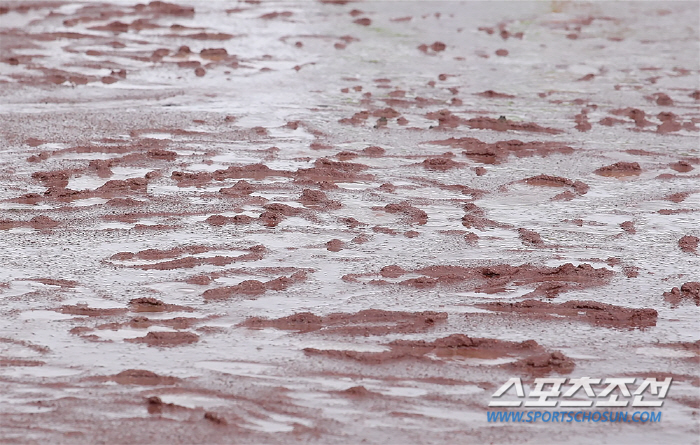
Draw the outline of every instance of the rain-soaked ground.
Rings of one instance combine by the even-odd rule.
[[[0,441],[6,443],[268,443],[272,444],[697,443],[699,428],[700,202],[698,2],[442,2],[250,1],[169,3],[28,1],[0,2]],[[536,377],[673,378],[659,423],[488,423],[486,414],[492,394],[512,376],[530,386]]]

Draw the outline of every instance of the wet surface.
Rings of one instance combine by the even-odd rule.
[[[4,443],[439,443],[573,443],[690,443],[697,439],[700,378],[698,359],[700,197],[698,3],[619,3],[517,2],[504,7],[472,2],[352,2],[324,0],[317,2],[41,2],[0,2],[0,114],[3,124],[0,163],[0,326],[0,440]],[[508,378],[673,376],[660,425],[489,425],[485,416],[490,397]]]

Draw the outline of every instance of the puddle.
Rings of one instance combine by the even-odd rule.
[[[433,354],[363,361],[361,353],[387,352],[395,341],[453,341],[453,335],[517,342],[535,341],[543,354],[561,353],[574,364],[569,376],[679,375],[664,410],[664,422],[642,434],[627,428],[588,430],[586,440],[603,443],[690,442],[697,436],[691,407],[699,404],[689,383],[699,378],[694,347],[700,310],[691,298],[672,305],[663,294],[697,279],[697,254],[679,249],[681,236],[696,236],[699,211],[697,3],[514,2],[506,10],[484,3],[394,2],[191,2],[187,4],[109,0],[101,4],[9,2],[2,11],[3,57],[0,70],[4,143],[0,195],[0,299],[3,305],[0,352],[0,376],[7,382],[0,417],[12,419],[14,430],[34,427],[30,440],[45,443],[65,442],[67,434],[89,443],[124,440],[114,421],[149,416],[149,431],[133,422],[131,442],[226,442],[225,428],[199,418],[210,435],[204,440],[200,428],[173,432],[148,411],[141,390],[163,395],[163,402],[221,412],[230,427],[239,425],[250,443],[362,442],[447,443],[466,429],[484,443],[567,441],[547,427],[507,431],[490,427],[483,414],[491,387],[513,376],[535,377],[519,355],[490,354],[479,348],[436,348]],[[527,299],[561,305],[576,300],[619,306],[612,314],[653,308],[644,327],[585,319],[583,310],[550,314],[497,312],[475,306],[487,303],[516,303]],[[581,271],[566,277],[503,275],[496,270],[471,277],[421,281],[425,267],[558,267],[567,263],[611,271],[598,282]],[[61,187],[49,190],[50,173],[69,172],[68,188],[94,190],[108,181],[147,177],[147,188],[114,190],[112,196],[73,200]],[[170,394],[158,387],[104,383],[127,368],[179,379],[183,394]],[[194,246],[209,246],[211,251],[152,260],[111,260],[115,253]],[[246,255],[258,244],[260,254],[227,264],[145,270],[133,268],[192,257],[199,260]],[[205,298],[205,291],[250,280],[277,281],[216,299]],[[302,210],[267,227],[257,219],[274,202]],[[180,332],[171,345],[140,345],[126,341],[152,332]],[[175,304],[193,309],[137,313],[129,310],[128,301],[146,296],[145,305]],[[34,404],[24,393],[45,388],[62,403],[57,411]],[[305,205],[298,201],[304,189],[321,192],[338,205]],[[256,219],[250,224],[206,224],[211,215],[242,215]],[[243,179],[254,187],[248,196],[222,196],[220,190]],[[244,165],[251,170],[213,181],[206,173]],[[111,159],[111,177],[100,178],[87,164]],[[556,176],[556,188],[523,180],[541,175]],[[399,277],[381,277],[380,270],[395,264],[407,271]],[[81,316],[61,313],[61,306],[100,309]],[[190,185],[180,188],[175,171],[198,174]],[[78,282],[49,285],[23,279],[37,277]],[[182,422],[190,413],[163,411],[162,418]],[[256,163],[284,173],[267,176],[252,171]],[[252,318],[285,319],[252,329]],[[411,206],[390,214],[386,205],[401,203]],[[227,418],[243,401],[253,408]],[[447,319],[420,314],[425,311],[447,313]],[[412,217],[413,208],[427,213],[427,220]],[[306,348],[332,351],[326,355],[310,353]],[[89,410],[91,422],[78,422]]]

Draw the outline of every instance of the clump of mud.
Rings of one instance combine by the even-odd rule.
[[[634,176],[639,175],[642,171],[640,165],[636,162],[617,162],[617,163],[599,168],[595,170],[595,173],[601,176],[616,177]]]
[[[172,377],[161,376],[153,372],[139,369],[128,369],[117,374],[111,377],[112,380],[121,385],[138,385],[147,386],[172,385],[176,383],[179,379]]]
[[[666,301],[675,306],[687,300],[696,304],[694,305],[700,306],[700,282],[686,282],[679,288],[674,286],[671,291],[663,294]]]
[[[493,143],[487,143],[472,137],[462,137],[431,141],[430,144],[444,145],[456,148],[461,148],[465,156],[474,161],[486,164],[500,164],[506,161],[509,156],[513,155],[517,157],[546,156],[558,153],[565,154],[570,154],[574,152],[573,148],[557,142],[542,142],[538,141],[530,142],[525,142],[518,140],[513,140],[501,141]]]
[[[628,308],[591,301],[580,301],[576,300],[558,304],[536,300],[527,300],[515,303],[495,302],[478,304],[477,306],[490,310],[500,312],[507,312],[534,318],[543,318],[553,320],[563,316],[571,320],[575,320],[601,326],[623,328],[643,328],[657,325],[656,324],[658,314],[656,310],[648,308],[638,309]]]
[[[559,352],[547,352],[543,347],[533,340],[514,342],[495,339],[470,337],[462,334],[452,334],[452,335],[431,341],[417,340],[397,340],[385,345],[390,349],[380,352],[363,352],[347,350],[323,350],[315,348],[307,348],[303,351],[310,355],[318,355],[338,359],[348,359],[367,364],[380,364],[390,362],[410,360],[426,360],[441,362],[448,360],[493,359],[508,357],[517,357],[516,361],[499,366],[510,369],[517,369],[535,375],[543,375],[553,372],[564,374],[572,372],[575,366],[573,361]]]
[[[700,242],[700,238],[695,236],[687,235],[679,239],[678,244],[680,248],[683,252],[692,253],[696,253],[698,246]]]
[[[198,342],[199,340],[199,336],[191,332],[184,332],[180,331],[172,332],[166,332],[158,331],[156,332],[150,332],[144,337],[139,337],[125,340],[125,341],[137,343],[144,343],[149,346],[170,347],[185,345]]]
[[[372,335],[387,335],[391,333],[412,333],[423,332],[445,321],[448,316],[446,312],[435,312],[431,311],[417,312],[389,311],[374,309],[368,309],[353,314],[345,313],[334,313],[324,316],[320,316],[307,312],[299,313],[276,319],[250,318],[241,325],[252,328],[258,328],[271,327],[279,329],[303,332],[320,331],[324,333],[365,336]]]

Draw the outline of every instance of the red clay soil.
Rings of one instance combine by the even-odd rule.
[[[474,93],[478,96],[486,98],[508,99],[511,99],[516,97],[516,96],[503,93],[499,93],[492,90],[486,90],[486,91],[479,93]]]
[[[379,397],[382,395],[372,391],[367,390],[365,387],[360,385],[361,386],[354,386],[345,390],[337,391],[337,394],[353,399],[361,399]]]
[[[193,308],[185,306],[171,304],[167,304],[160,300],[152,297],[142,297],[130,300],[129,305],[132,311],[137,312],[170,312],[179,311],[194,312]]]
[[[396,265],[384,266],[380,271],[380,276],[387,278],[397,278],[402,275],[408,273],[404,269]]]
[[[521,227],[518,231],[521,241],[522,239],[523,244],[536,247],[543,247],[544,243],[538,233],[534,231],[522,228]]]
[[[680,192],[671,194],[665,197],[664,199],[668,200],[675,203],[678,203],[682,202],[695,192],[691,192],[689,191],[687,192]]]
[[[496,265],[484,267],[444,266],[431,266],[410,271],[423,276],[401,281],[397,284],[423,289],[427,289],[439,286],[448,286],[452,289],[489,293],[505,292],[509,287],[536,285],[536,289],[525,295],[529,297],[542,297],[553,298],[561,293],[576,289],[583,289],[607,284],[614,274],[612,270],[605,268],[594,268],[588,264],[581,264],[577,266],[569,263],[556,267],[541,267],[525,264],[519,266],[503,265]],[[342,277],[344,281],[355,282],[362,278],[376,277],[375,272],[365,274],[348,274]],[[367,283],[385,285],[390,283],[384,280],[372,280]],[[391,276],[381,272],[378,274],[385,278]],[[401,276],[396,269],[396,276]]]
[[[299,199],[299,202],[308,207],[325,210],[336,210],[342,207],[342,204],[338,201],[330,200],[324,192],[320,190],[304,189]]]
[[[432,55],[443,51],[448,47],[444,43],[439,41],[436,41],[430,45],[424,44],[419,45],[418,48],[421,52]]]
[[[588,192],[589,186],[581,181],[573,181],[566,178],[543,174],[521,180],[529,185],[539,186],[560,187],[568,186],[572,188],[577,194],[582,195]]]
[[[254,220],[254,218],[247,215],[242,214],[240,215],[236,215],[232,217],[228,217],[221,215],[213,215],[207,218],[205,221],[208,225],[220,227],[228,224],[243,225],[252,223]]]
[[[513,368],[533,374],[542,375],[552,372],[563,374],[572,372],[575,366],[573,361],[559,352],[546,352],[544,348],[532,340],[521,342],[513,342],[495,339],[483,338],[474,338],[461,334],[453,334],[447,337],[439,338],[433,341],[415,340],[398,340],[388,343],[389,350],[381,352],[363,352],[347,350],[322,350],[315,348],[305,348],[304,352],[310,355],[319,355],[339,359],[351,359],[367,365],[406,360],[436,360],[427,356],[432,355],[441,361],[457,359],[495,359],[503,357],[522,357],[515,362],[499,366]]]
[[[634,108],[626,108],[624,109],[616,109],[611,111],[612,114],[620,116],[624,116],[632,119],[637,127],[645,127],[654,124],[646,119],[646,114],[644,111]]]
[[[466,165],[463,163],[457,162],[445,157],[438,157],[436,158],[430,158],[423,161],[421,165],[428,170],[443,171],[449,170],[455,168],[461,168]]]
[[[499,164],[506,161],[511,154],[517,157],[548,156],[556,153],[567,154],[573,153],[573,148],[557,142],[524,142],[517,140],[512,140],[489,143],[483,142],[475,138],[470,137],[452,138],[441,140],[431,141],[430,144],[443,145],[464,149],[463,154],[470,159],[474,161],[486,164]]]
[[[68,288],[73,288],[79,285],[79,282],[74,280],[53,279],[51,278],[35,278],[30,281],[35,281],[47,285],[58,286]]]
[[[692,164],[690,162],[686,161],[679,161],[669,165],[674,170],[681,173],[686,173],[692,171],[694,168]]]
[[[684,252],[689,253],[697,253],[697,249],[700,242],[700,238],[690,235],[686,235],[679,239],[678,244],[679,248]]]
[[[124,340],[128,342],[144,343],[150,346],[171,347],[195,343],[199,341],[199,335],[189,332],[182,332],[178,331],[174,332],[167,332],[157,331],[155,332],[150,332],[144,337],[140,337]]]
[[[556,319],[560,316],[564,316],[570,320],[575,320],[601,326],[621,328],[644,328],[656,325],[657,317],[657,311],[649,308],[639,309],[634,309],[590,301],[571,301],[563,303],[553,303],[535,300],[527,300],[516,303],[495,302],[476,305],[489,310],[500,312],[507,312],[529,317],[551,319]]]
[[[242,1],[226,6],[218,2],[80,2],[3,0],[0,5],[0,92],[4,106],[0,174],[0,296],[4,333],[0,345],[0,410],[1,443],[337,443],[565,443],[576,433],[566,429],[492,427],[485,415],[489,396],[508,379],[579,373],[596,378],[663,376],[675,378],[662,423],[640,435],[629,428],[586,428],[590,443],[692,442],[696,435],[698,349],[692,317],[700,305],[695,266],[700,242],[696,229],[698,158],[697,19],[695,2],[641,2],[628,9],[603,2],[513,2],[503,9],[483,2],[413,2],[409,5],[348,0],[289,2]],[[644,48],[643,64],[632,56]]]
[[[426,224],[428,220],[428,216],[426,212],[413,206],[408,202],[402,202],[400,203],[388,204],[383,208],[386,212],[396,214],[396,213],[404,215],[408,223],[422,225]]]
[[[572,359],[568,358],[562,353],[558,351],[547,352],[530,356],[511,364],[505,365],[503,367],[519,372],[524,372],[536,377],[547,375],[551,373],[566,374],[573,372],[575,365]]]
[[[630,221],[626,221],[622,223],[621,222],[620,226],[623,230],[627,232],[627,233],[634,234],[636,233],[636,228],[635,230],[634,222]]]
[[[610,165],[598,168],[593,172],[601,176],[617,177],[634,176],[639,175],[642,171],[640,165],[636,162],[617,162],[617,163]]]
[[[78,304],[80,305],[65,305],[55,310],[64,314],[88,316],[89,317],[97,317],[119,315],[126,314],[128,309],[118,308],[94,308]]]
[[[700,282],[687,282],[682,285],[680,289],[677,287],[673,287],[671,291],[663,294],[665,300],[675,306],[676,306],[686,300],[694,302],[696,306],[700,306]]]
[[[266,319],[255,317],[247,319],[242,325],[251,328],[259,328],[272,327],[277,329],[290,330],[305,332],[320,331],[333,334],[358,336],[385,335],[392,333],[411,333],[424,332],[432,328],[438,323],[444,322],[447,318],[447,313],[430,311],[418,312],[387,311],[375,309],[368,309],[353,314],[343,313],[334,313],[324,316],[318,316],[308,312],[295,314],[277,319]]]
[[[150,386],[171,385],[175,384],[180,380],[174,377],[162,376],[150,371],[138,369],[128,369],[110,377],[111,380],[121,385],[133,385]]]
[[[243,197],[249,195],[255,191],[255,187],[247,181],[243,180],[239,180],[233,186],[229,187],[225,187],[220,189],[220,193],[226,196],[231,197]]]
[[[111,256],[110,259],[122,261],[135,259],[148,260],[158,260],[168,258],[175,258],[187,254],[197,254],[209,251],[211,248],[206,246],[198,245],[190,245],[192,246],[180,247],[166,250],[150,249],[139,251],[135,253],[129,252],[120,252]]]
[[[344,246],[344,244],[341,240],[337,239],[329,240],[326,244],[327,250],[333,252],[338,252],[342,250]]]
[[[497,265],[485,267],[433,266],[415,270],[412,272],[424,275],[427,280],[431,280],[431,286],[440,283],[448,285],[466,284],[468,288],[476,291],[489,293],[501,291],[507,286],[519,286],[540,283],[532,296],[545,292],[547,296],[552,297],[562,292],[573,289],[581,289],[593,286],[597,286],[607,283],[614,273],[610,269],[602,268],[594,268],[588,264],[583,264],[576,266],[568,263],[558,267],[539,267],[528,264],[518,266],[504,265]]]
[[[0,230],[9,230],[14,228],[25,227],[31,228],[39,230],[51,229],[55,228],[61,224],[57,221],[56,221],[49,217],[43,215],[39,215],[34,217],[28,221],[0,220]]]
[[[581,132],[585,132],[591,130],[592,126],[588,120],[587,112],[583,111],[581,113],[576,115],[574,119],[576,124],[575,129]]]
[[[219,266],[241,261],[255,261],[260,259],[264,256],[265,248],[260,245],[245,249],[249,252],[235,257],[231,256],[198,257],[188,256],[172,260],[148,264],[128,265],[124,267],[134,268],[144,270],[167,270],[193,268],[202,265],[215,265]],[[125,253],[119,253],[117,259],[126,259]],[[170,255],[170,252],[166,252],[165,255]]]
[[[465,122],[470,128],[477,129],[488,129],[498,131],[509,131],[511,130],[537,133],[556,134],[562,133],[564,131],[553,128],[543,127],[535,123],[529,122],[522,123],[520,122],[513,122],[506,120],[480,116],[480,117],[470,119]]]
[[[485,218],[485,211],[477,206],[476,204],[468,203],[463,206],[466,213],[461,219],[463,227],[483,230],[486,228],[493,227],[508,228],[508,225]]]
[[[656,133],[662,134],[676,132],[681,130],[694,131],[699,131],[695,124],[697,122],[693,120],[682,122],[678,121],[679,116],[671,112],[659,112],[656,117],[663,123],[657,126]]]
[[[249,299],[253,299],[269,290],[277,291],[285,289],[295,283],[303,281],[307,278],[305,272],[297,272],[288,277],[279,277],[264,283],[258,280],[246,280],[234,286],[225,286],[207,290],[202,295],[205,300],[219,300],[240,297]]]

